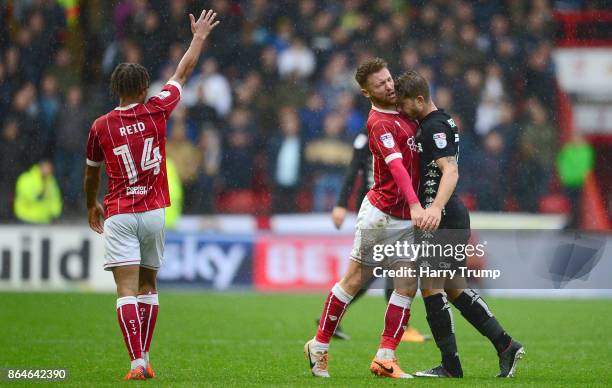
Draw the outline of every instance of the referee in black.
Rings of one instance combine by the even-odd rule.
[[[354,188],[357,178],[361,177],[359,190],[357,200],[358,205],[362,202],[367,193],[374,183],[372,155],[369,148],[367,131],[365,128],[361,133],[357,135],[353,143],[353,152],[352,159],[346,173],[336,206],[332,209],[332,220],[336,228],[340,229],[343,224],[346,217],[348,206],[348,201]],[[412,326],[408,326],[405,331],[401,341],[408,342],[423,342],[432,338],[422,334]],[[364,294],[365,294],[376,278],[372,277],[354,297],[351,303],[351,305]],[[394,288],[392,278],[388,278],[385,288],[385,292],[386,300],[388,301]],[[349,340],[350,336],[343,332],[339,325],[334,334],[335,338]]]
[[[469,213],[455,192],[459,176],[457,163],[459,155],[459,131],[454,121],[446,112],[437,108],[431,99],[428,82],[418,72],[410,71],[400,76],[395,83],[396,93],[401,112],[419,123],[416,136],[417,149],[420,159],[420,184],[418,196],[425,210],[424,222],[416,240],[443,244],[450,242],[455,245],[468,243],[470,232],[470,224]],[[415,373],[416,377],[464,377],[457,350],[452,313],[449,306],[449,300],[461,313],[466,320],[491,341],[498,354],[500,371],[497,377],[513,377],[517,362],[525,354],[521,344],[508,335],[494,316],[485,302],[476,291],[469,289],[462,278],[457,282],[441,278],[442,284],[432,286],[429,279],[421,279],[421,288],[427,315],[427,320],[442,357],[441,364],[429,370]],[[453,257],[439,264],[457,265],[457,260]]]

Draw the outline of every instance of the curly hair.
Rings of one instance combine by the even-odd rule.
[[[118,98],[124,98],[135,97],[137,96],[149,87],[150,78],[148,72],[142,65],[135,63],[120,63],[114,70],[111,76],[110,88],[112,95]]]

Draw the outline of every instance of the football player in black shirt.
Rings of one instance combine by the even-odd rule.
[[[416,71],[409,71],[400,76],[395,83],[396,92],[401,112],[419,122],[416,139],[420,159],[421,173],[421,183],[418,194],[425,211],[424,223],[422,227],[421,237],[426,241],[440,242],[435,235],[442,236],[443,243],[448,243],[447,235],[453,244],[467,244],[470,234],[469,213],[454,191],[459,177],[457,161],[459,154],[459,131],[452,118],[442,110],[437,108],[431,100],[428,82]],[[498,354],[500,371],[497,377],[513,377],[517,362],[524,354],[524,347],[506,333],[485,302],[476,291],[468,289],[464,279],[442,279],[440,284],[434,284],[422,278],[421,289],[425,304],[428,322],[435,341],[441,353],[442,361],[440,365],[429,370],[415,373],[418,377],[462,377],[463,373],[457,351],[452,314],[449,306],[448,300],[459,310],[465,319],[492,342]],[[451,259],[449,265],[458,261]]]

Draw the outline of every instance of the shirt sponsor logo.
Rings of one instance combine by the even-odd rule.
[[[392,134],[388,133],[386,133],[382,135],[381,134],[380,139],[385,147],[388,148],[393,148],[395,144],[394,141]]]
[[[127,195],[144,195],[148,193],[148,188],[145,186],[134,186],[130,187],[127,187],[126,192]]]
[[[442,149],[446,147],[447,143],[446,134],[444,133],[435,133],[434,135],[433,133],[433,138],[436,145],[439,149]]]
[[[420,149],[419,151],[420,145],[421,144],[417,144],[417,143],[414,136],[412,136],[407,139],[407,144],[410,150],[414,152],[422,152]]]

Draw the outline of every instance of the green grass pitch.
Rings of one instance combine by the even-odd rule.
[[[517,378],[504,380],[496,379],[497,359],[492,346],[463,320],[454,309],[459,349],[466,377],[462,380],[411,380],[395,381],[372,376],[367,368],[377,347],[385,306],[382,297],[368,296],[351,307],[345,316],[343,327],[354,338],[349,342],[333,341],[330,354],[330,380],[315,379],[309,374],[302,350],[304,342],[315,334],[314,321],[323,305],[324,295],[281,295],[246,293],[187,293],[167,292],[160,295],[160,313],[151,352],[151,360],[158,376],[155,380],[127,383],[140,386],[298,386],[317,385],[340,386],[408,385],[421,386],[604,386],[612,384],[612,341],[610,335],[612,324],[612,300],[564,300],[490,299],[488,303],[507,330],[525,345],[527,356],[519,364]],[[116,386],[127,371],[129,362],[116,320],[114,294],[47,294],[0,293],[0,368],[69,368],[70,377],[66,382],[56,383],[65,386]],[[434,366],[440,360],[435,345],[430,342],[424,344],[401,344],[398,351],[402,366],[409,372]],[[411,323],[428,332],[421,298],[417,298],[413,304]],[[0,381],[0,386],[22,385]]]

